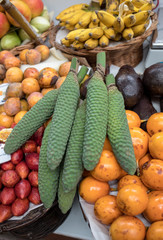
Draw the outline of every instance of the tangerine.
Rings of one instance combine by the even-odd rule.
[[[60,66],[58,71],[60,76],[62,77],[63,76],[67,76],[68,73],[70,69],[71,63],[69,60],[68,62],[62,63]]]
[[[106,150],[113,151],[109,140],[107,136],[105,139],[105,140],[103,148],[103,150]]]
[[[14,117],[14,122],[17,124],[27,112],[28,111],[21,111],[17,113]]]
[[[21,69],[17,67],[13,67],[9,68],[6,72],[6,81],[11,82],[22,82],[23,78],[23,73]]]
[[[25,78],[22,82],[22,89],[24,93],[29,95],[30,94],[33,92],[38,92],[40,91],[40,87],[38,81],[34,78]]]
[[[13,117],[9,116],[4,112],[0,114],[0,126],[7,127],[5,128],[10,128],[13,122],[14,122]]]
[[[87,202],[93,204],[97,201],[100,197],[105,196],[109,194],[110,188],[109,184],[107,182],[103,182],[96,179],[91,176],[89,176],[85,178],[80,182],[79,189],[79,195]]]
[[[136,127],[140,127],[141,123],[141,120],[138,114],[135,112],[131,110],[125,110],[126,114],[129,127],[130,128]]]
[[[139,160],[138,164],[140,169],[142,168],[143,164],[151,160],[152,158],[150,154],[148,152],[145,156],[140,159]]]
[[[154,158],[163,160],[163,150],[162,152],[163,148],[163,132],[158,132],[156,133],[150,138],[149,143],[149,149],[150,155]]]
[[[146,235],[146,240],[162,240],[163,238],[163,221],[159,221],[152,223],[148,229]]]
[[[149,117],[149,118],[146,125],[147,131],[149,134],[151,136],[158,132],[162,132],[163,130],[163,112],[158,112],[153,114]]]

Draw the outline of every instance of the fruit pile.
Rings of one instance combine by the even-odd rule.
[[[44,126],[41,126],[25,144],[15,152],[11,154],[11,160],[7,162],[0,165],[0,202],[1,200],[0,209],[0,224],[13,216],[20,216],[24,214],[30,207],[30,203],[37,205],[41,203],[40,196],[38,189],[38,173],[39,155],[41,144],[42,139],[44,131]],[[1,134],[3,130],[7,130],[1,126]],[[1,141],[3,136],[0,136]]]
[[[16,7],[31,25],[36,32],[36,33],[40,34],[46,31],[47,31],[50,26],[50,20],[48,12],[42,1],[42,0],[11,0],[10,2]],[[10,15],[4,9],[0,3],[0,51],[1,49],[5,50],[9,50],[15,47],[20,45],[23,41],[27,39],[30,40],[30,38],[28,35]]]
[[[99,46],[104,47],[108,46],[110,40],[116,41],[127,40],[127,41],[132,39],[143,34],[146,30],[149,24],[150,17],[152,12],[153,5],[153,1],[143,0],[122,0],[120,1],[114,0],[104,9],[100,9],[100,5],[92,1],[90,5],[84,4],[77,4],[70,7],[62,11],[56,18],[56,19],[60,21],[59,25],[64,28],[70,30],[66,37],[61,40],[61,43],[67,47],[71,47],[76,50],[82,49],[84,48],[89,49],[93,49]]]
[[[24,72],[20,69],[21,64],[29,63],[32,65],[38,63],[38,60],[43,61],[49,57],[49,49],[44,45],[38,45],[35,49],[27,50],[29,49],[23,50],[17,58],[8,51],[4,50],[0,52],[0,78],[3,83],[10,83],[6,91],[5,100],[6,100],[4,104],[0,106],[0,125],[9,128],[14,124],[12,123],[17,124],[20,120],[27,112],[30,108],[34,106],[46,93],[56,88],[59,88],[65,79],[68,72],[70,68],[70,62],[66,62],[61,65],[58,71],[56,69],[48,67],[43,69],[39,71],[34,67],[28,67]]]

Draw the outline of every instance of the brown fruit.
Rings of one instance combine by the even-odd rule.
[[[40,52],[41,56],[41,61],[46,61],[44,60],[48,59],[49,55],[50,55],[50,51],[48,47],[45,45],[38,45],[35,49]]]
[[[0,196],[2,204],[6,205],[10,205],[16,198],[16,197],[15,193],[14,188],[12,188],[4,187],[1,193],[1,196]]]
[[[38,187],[38,171],[31,171],[28,176],[28,179],[31,185],[31,186],[36,187]]]
[[[15,170],[9,170],[5,171],[2,175],[1,180],[3,185],[7,187],[14,187],[18,182],[20,179],[20,178],[16,172]]]
[[[26,100],[25,99],[21,99],[20,101],[21,105],[21,111],[28,111],[29,110],[29,106]]]
[[[12,204],[11,206],[12,214],[15,216],[20,216],[24,214],[29,208],[29,200],[27,198],[23,199],[21,199],[17,198]]]
[[[37,147],[36,142],[32,140],[28,140],[22,147],[22,149],[24,153],[28,153],[37,152]]]
[[[41,88],[48,88],[52,86],[56,83],[57,80],[59,75],[58,74],[57,70],[54,69],[50,67],[47,67],[43,69],[39,72],[39,77],[38,81]]]
[[[28,197],[29,201],[36,205],[41,203],[40,195],[37,187],[32,187],[32,189]]]
[[[43,98],[43,97],[42,93],[38,92],[34,92],[30,94],[27,99],[28,104],[30,107],[30,108],[34,106],[39,100]]]
[[[63,77],[59,77],[55,85],[56,90],[57,89],[60,88],[61,84],[62,85],[66,78],[66,76],[61,76]]]
[[[153,222],[163,220],[163,191],[153,191],[149,193],[148,194],[148,203],[147,207],[143,213],[144,217],[150,222]]]
[[[0,80],[3,80],[5,78],[6,70],[4,66],[5,65],[0,64]]]
[[[23,151],[21,148],[15,151],[15,152],[11,154],[11,162],[15,165],[16,165],[23,160],[24,154],[23,155]]]
[[[7,88],[6,92],[6,96],[7,100],[9,98],[23,98],[24,96],[24,92],[23,94],[21,83],[17,82],[13,83],[10,83],[8,87]]]
[[[27,51],[26,54],[26,58],[27,64],[32,65],[33,65],[37,64],[41,62],[41,55],[39,51],[38,53],[38,51],[34,49],[31,49]]]
[[[142,181],[146,187],[150,189],[155,190],[163,191],[163,161],[158,159],[153,159],[147,162],[143,165],[141,170],[141,174],[140,176]]]
[[[0,165],[1,169],[5,171],[9,170],[13,170],[15,168],[14,164],[10,161],[3,163]]]
[[[38,79],[39,73],[39,72],[36,68],[32,67],[28,67],[30,68],[26,68],[26,70],[24,72],[24,78],[33,78]]]
[[[33,170],[37,170],[38,172],[39,158],[39,154],[37,153],[27,153],[25,157],[25,160],[29,168],[29,169]]]
[[[6,58],[4,62],[4,65],[6,69],[8,69],[12,67],[16,67],[20,68],[21,64],[20,59],[19,59],[16,57],[8,57],[10,58]]]
[[[17,114],[20,110],[21,106],[20,103],[20,99],[15,97],[10,97],[12,98],[7,99],[5,103],[4,104],[4,109],[7,115],[9,116],[13,116]]]
[[[27,162],[22,161],[21,162],[17,164],[15,169],[17,173],[20,177],[22,179],[28,178],[27,177],[29,173],[29,169],[26,163]]]
[[[17,197],[21,199],[25,199],[30,194],[31,190],[31,186],[28,180],[24,179],[21,179],[15,186],[15,193]]]
[[[7,50],[2,50],[4,51],[0,51],[0,64],[4,64],[5,59],[9,57],[14,57],[14,56],[11,52]]]
[[[7,206],[2,204],[0,204],[0,223],[1,223],[7,220],[12,217],[12,215],[11,206]]]
[[[19,58],[22,64],[27,64],[26,58],[26,54],[29,49],[25,49],[21,51],[19,55]]]
[[[14,82],[21,82],[23,79],[23,73],[21,69],[17,67],[12,67],[8,69],[6,73],[6,77],[7,81],[11,83]]]
[[[40,91],[40,87],[38,81],[36,79],[32,78],[25,78],[22,82],[22,89],[24,93],[29,95],[30,94],[33,92],[38,92]]]
[[[62,63],[59,68],[59,74],[62,78],[62,76],[67,76],[68,73],[70,69],[71,64],[70,60],[69,62]]]

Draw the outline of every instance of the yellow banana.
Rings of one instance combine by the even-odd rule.
[[[100,11],[96,11],[98,17],[101,22],[108,27],[109,27],[113,26],[114,20],[115,22],[115,17],[111,14],[105,11],[101,10]]]
[[[124,28],[125,27],[123,17],[122,19],[119,15],[115,20],[113,24],[113,29],[114,27],[115,31],[120,32],[122,32]]]
[[[71,31],[74,30],[74,25],[69,24],[65,24],[65,27],[66,29]]]
[[[97,39],[93,39],[91,38],[89,39],[85,42],[84,47],[87,49],[93,49],[97,47],[98,45],[98,40]]]
[[[71,45],[71,47],[75,49],[75,50],[79,50],[84,48],[84,43],[79,41],[74,41]]]
[[[132,26],[136,23],[136,19],[135,14],[130,14],[126,16],[123,18],[123,19],[125,26],[128,28]]]
[[[106,38],[113,39],[114,39],[116,35],[116,33],[114,29],[112,28],[105,28],[104,30],[104,34],[108,37]]]
[[[136,19],[136,21],[134,25],[134,26],[137,25],[143,24],[150,16],[151,11],[143,11],[139,12],[135,14],[134,15]]]
[[[134,33],[134,37],[140,36],[141,35],[146,31],[147,25],[146,23],[144,24],[145,23],[138,25],[132,27],[132,29]]]
[[[100,21],[100,26],[103,30],[108,27],[105,25]]]
[[[91,16],[91,20],[94,24],[98,24],[99,20],[96,13],[94,11]]]
[[[143,5],[147,3],[147,1],[145,0],[132,0],[132,4],[133,3],[135,7],[139,8],[143,6]]]
[[[134,37],[134,33],[132,29],[133,28],[126,28],[123,30],[122,37],[126,40],[130,40]]]
[[[84,28],[80,25],[79,24],[78,22],[74,27],[75,30],[79,29],[83,29]]]
[[[132,13],[140,11],[139,10],[139,8],[135,7],[133,3],[131,2],[133,1],[128,0],[127,1],[126,0],[124,4],[126,4],[124,5],[128,7],[128,10]]]
[[[77,11],[76,15],[75,13],[73,17],[69,18],[66,22],[67,23],[73,25],[77,24],[79,21],[82,15],[86,13],[84,12],[86,11],[81,10]]]
[[[91,29],[91,32],[88,34],[94,39],[100,39],[98,38],[102,37],[103,33],[103,29],[100,27],[95,28]]]
[[[88,4],[82,4],[84,3],[80,4],[76,4],[71,6],[67,8],[62,11],[57,15],[56,20],[60,20],[60,18],[64,16],[64,15],[69,13],[72,12],[79,10],[83,8],[89,7],[88,6]]]
[[[59,25],[61,26],[65,26],[66,24],[66,22],[60,22]]]
[[[90,10],[89,12],[85,12],[84,16],[83,14],[79,21],[79,25],[83,26],[84,27],[85,27],[89,24],[91,20],[92,13]]]
[[[90,38],[89,32],[90,33],[92,29],[87,28],[89,29],[84,29],[83,31],[76,35],[75,40],[77,40],[81,42],[84,42]]]
[[[74,13],[75,12],[71,12],[67,14],[66,13],[63,17],[59,18],[61,19],[59,20],[65,22],[74,17],[75,14],[76,15],[82,10],[77,10],[74,15]]]
[[[114,38],[111,39],[115,41],[120,41],[122,38],[122,34],[118,32],[117,32]]]
[[[65,39],[70,41],[71,42],[75,41],[75,39],[76,35],[80,33],[84,30],[86,29],[76,29],[78,30],[74,30],[70,32],[69,32],[65,38]]]
[[[71,44],[70,41],[65,39],[64,37],[61,41],[62,45],[65,45],[66,47],[70,47]]]
[[[98,23],[95,23],[91,21],[88,27],[90,28],[94,28],[98,27]]]
[[[104,47],[108,46],[109,44],[109,39],[105,36],[107,35],[103,35],[99,40],[99,46]]]
[[[141,7],[139,9],[140,11],[144,11],[145,9],[145,11],[152,10],[153,6],[152,1],[149,2],[145,4]]]
[[[119,2],[116,0],[112,1],[110,2],[112,3],[107,4],[106,9],[107,12],[112,12],[117,10],[119,5]]]

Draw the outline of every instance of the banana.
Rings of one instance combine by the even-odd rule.
[[[105,28],[104,31],[104,33],[108,39],[114,39],[116,35],[116,33],[114,29],[112,28]]]
[[[122,34],[118,32],[117,32],[114,38],[111,39],[115,41],[120,41],[122,38]]]
[[[100,21],[100,26],[103,30],[108,27],[105,25]]]
[[[138,12],[139,10],[139,8],[135,7],[133,3],[129,0],[127,0],[126,2],[125,0],[125,4],[124,2],[125,6],[127,6],[129,11],[132,13]]]
[[[70,47],[71,44],[70,41],[65,39],[64,37],[61,41],[62,45],[65,45],[66,47]]]
[[[113,0],[115,1],[111,1],[111,3],[107,4],[106,9],[107,12],[112,12],[117,10],[119,5],[119,1],[117,0]]]
[[[109,39],[105,36],[107,35],[103,35],[99,40],[99,46],[104,47],[108,46],[109,44]]]
[[[91,21],[88,27],[90,28],[94,28],[98,27],[99,24],[97,23],[95,23]]]
[[[84,28],[80,25],[79,24],[78,22],[74,27],[75,30],[80,29]]]
[[[86,29],[76,29],[78,30],[74,30],[70,32],[69,32],[65,38],[65,39],[70,41],[71,42],[75,41],[75,39],[76,35],[80,33],[84,30]]]
[[[91,16],[91,20],[94,24],[98,24],[99,22],[99,20],[96,13],[97,12],[93,12]]]
[[[137,25],[143,24],[150,16],[151,11],[143,11],[139,12],[135,14],[134,15],[136,19],[136,21],[134,25],[134,26]]]
[[[76,35],[75,40],[77,40],[81,42],[84,42],[90,38],[89,32],[90,33],[92,29],[88,29],[90,28],[83,30],[83,31]]]
[[[66,24],[66,22],[60,22],[59,25],[61,26],[65,26]]]
[[[81,16],[85,14],[85,11],[81,10],[77,11],[76,15],[75,13],[73,17],[69,18],[66,22],[67,23],[73,25],[77,24],[79,21],[81,17]]]
[[[56,20],[60,20],[60,18],[64,16],[66,14],[71,13],[69,12],[74,12],[81,9],[89,7],[88,6],[88,4],[82,4],[84,3],[80,4],[76,4],[71,6],[67,8],[62,11],[57,15]]]
[[[83,14],[79,21],[79,23],[78,21],[79,25],[83,26],[81,27],[85,27],[90,23],[91,19],[92,13],[90,10],[89,12],[85,12],[84,16]]]
[[[141,7],[138,9],[141,11],[145,11],[152,10],[153,6],[152,1],[149,2],[145,4]]]
[[[84,48],[84,43],[79,41],[74,41],[71,45],[71,47],[75,49],[75,50],[79,50]]]
[[[132,4],[133,3],[135,7],[139,8],[143,6],[143,5],[147,3],[147,1],[145,0],[132,0]]]
[[[115,19],[115,20],[113,24],[113,29],[114,27],[115,31],[120,32],[122,32],[124,28],[125,27],[123,18],[119,16]]]
[[[145,32],[148,25],[146,23],[144,24],[145,23],[138,25],[132,27],[132,29],[134,33],[134,37],[140,36],[141,35]]]
[[[99,19],[102,23],[108,27],[109,27],[113,26],[114,20],[115,22],[115,17],[111,14],[105,11],[101,10],[100,11],[96,11],[96,13]]]
[[[122,33],[122,37],[126,40],[130,40],[134,37],[134,33],[132,29],[133,28],[125,28]]]
[[[123,19],[125,26],[128,28],[132,26],[136,23],[136,19],[135,14],[130,14],[126,16],[123,18]]]
[[[74,30],[74,25],[69,24],[65,24],[65,27],[66,29],[71,31]]]
[[[91,49],[89,50],[96,48],[98,45],[98,40],[97,39],[93,39],[91,38],[89,39],[85,42],[84,47],[87,49]]]
[[[93,28],[89,34],[89,36],[90,36],[94,39],[98,39],[102,37],[103,33],[103,29],[100,27],[96,27],[98,28]]]
[[[76,15],[82,10],[77,10],[74,15],[74,13],[75,12],[71,12],[67,14],[66,13],[63,17],[59,18],[61,19],[59,20],[65,22],[74,17],[75,14]]]

